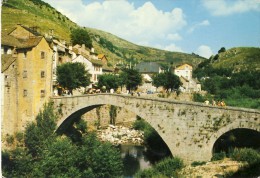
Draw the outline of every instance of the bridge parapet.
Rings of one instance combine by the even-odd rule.
[[[232,107],[220,107],[205,105],[201,103],[179,101],[160,98],[134,97],[135,96],[112,94],[94,94],[92,95],[88,95],[65,97],[58,97],[52,98],[57,112],[60,113],[60,118],[57,124],[59,127],[67,123],[71,123],[76,118],[90,110],[101,105],[113,105],[124,108],[135,113],[147,121],[158,133],[169,147],[173,155],[181,156],[186,162],[209,160],[211,157],[213,145],[218,138],[223,134],[233,129],[244,128],[260,131],[260,111],[258,110]]]

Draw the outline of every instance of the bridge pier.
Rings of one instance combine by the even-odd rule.
[[[168,146],[174,156],[177,156],[183,159],[186,163],[190,163],[194,161],[207,161],[211,159],[213,146],[217,139],[223,134],[233,129],[240,128],[245,128],[260,131],[260,111],[258,110],[241,108],[208,106],[200,103],[190,102],[184,102],[166,99],[156,98],[135,97],[126,95],[110,94],[95,94],[91,95],[86,95],[66,97],[58,97],[52,98],[55,108],[58,113],[60,112],[60,117],[57,122],[58,128],[64,123],[73,121],[74,117],[82,114],[92,108],[102,105],[113,105],[124,108],[132,112],[146,120],[158,133]]]

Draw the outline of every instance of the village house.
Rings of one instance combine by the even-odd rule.
[[[164,71],[160,65],[158,63],[154,62],[142,62],[138,64],[137,64],[135,68],[141,73],[143,79],[143,83],[142,86],[138,87],[144,92],[146,92],[151,93],[156,91],[156,87],[152,85],[152,76],[155,74],[161,73],[164,72]]]
[[[44,37],[39,35],[35,28],[29,28],[19,24],[10,33],[2,34],[1,47],[1,63],[2,61],[1,77],[2,99],[3,103],[1,107],[2,113],[2,135],[4,139],[7,134],[13,134],[24,129],[27,123],[34,120],[39,111],[48,100],[52,92],[52,50]]]
[[[74,62],[79,62],[84,64],[85,66],[85,68],[91,76],[90,81],[91,81],[91,85],[88,87],[91,88],[98,82],[98,76],[103,74],[102,67],[103,64],[101,60],[91,59],[90,56],[82,54],[81,54],[76,57],[76,58],[71,61]]]
[[[201,85],[197,80],[192,78],[192,73],[193,67],[191,65],[187,64],[183,64],[179,66],[177,66],[174,70],[174,74],[178,76],[179,76],[180,80],[181,81],[183,85],[180,88],[182,92],[200,92],[201,90]]]

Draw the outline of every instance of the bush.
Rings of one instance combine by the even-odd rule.
[[[179,158],[175,157],[176,158],[167,158],[163,160],[158,163],[152,168],[141,171],[138,172],[135,176],[135,177],[140,178],[156,178],[161,177],[159,178],[170,177],[178,177],[177,172],[179,170],[184,167],[183,161]]]
[[[190,165],[194,167],[206,164],[206,162],[204,161],[195,161],[191,163],[192,164]]]
[[[184,167],[184,165],[183,161],[179,158],[175,157],[176,158],[167,158],[155,165],[155,169],[163,175],[167,176],[168,177],[176,176],[177,175],[177,171]]]
[[[223,160],[226,156],[226,153],[225,152],[221,152],[219,153],[214,153],[212,159],[211,157],[211,161]]]
[[[250,148],[248,148],[236,149],[238,148],[234,149],[233,153],[231,153],[231,157],[233,160],[240,161],[245,161],[250,165],[256,164],[260,164],[260,154],[259,152],[255,150]]]

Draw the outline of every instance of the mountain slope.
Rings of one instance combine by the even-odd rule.
[[[232,48],[224,52],[219,53],[218,56],[219,56],[217,60],[213,60],[212,66],[215,68],[229,68],[233,70],[233,71],[248,70],[260,70],[260,48],[250,47],[235,47],[237,48]]]
[[[3,4],[2,9],[2,32],[9,31],[16,26],[16,24],[20,23],[26,26],[30,27],[35,26],[39,27],[38,31],[44,35],[49,33],[50,29],[54,29],[54,36],[60,39],[65,40],[68,42],[70,41],[70,31],[71,29],[79,27],[78,25],[52,7],[48,4],[40,0],[9,0]],[[174,65],[180,64],[186,62],[194,65],[195,66],[206,59],[194,54],[189,54],[177,52],[171,52],[148,47],[140,46],[129,42],[109,33],[99,30],[91,28],[84,27],[89,33],[92,38],[95,49],[97,53],[103,53],[108,56],[110,63],[125,62],[130,62],[134,63],[142,61],[158,61],[161,63],[170,63]]]

